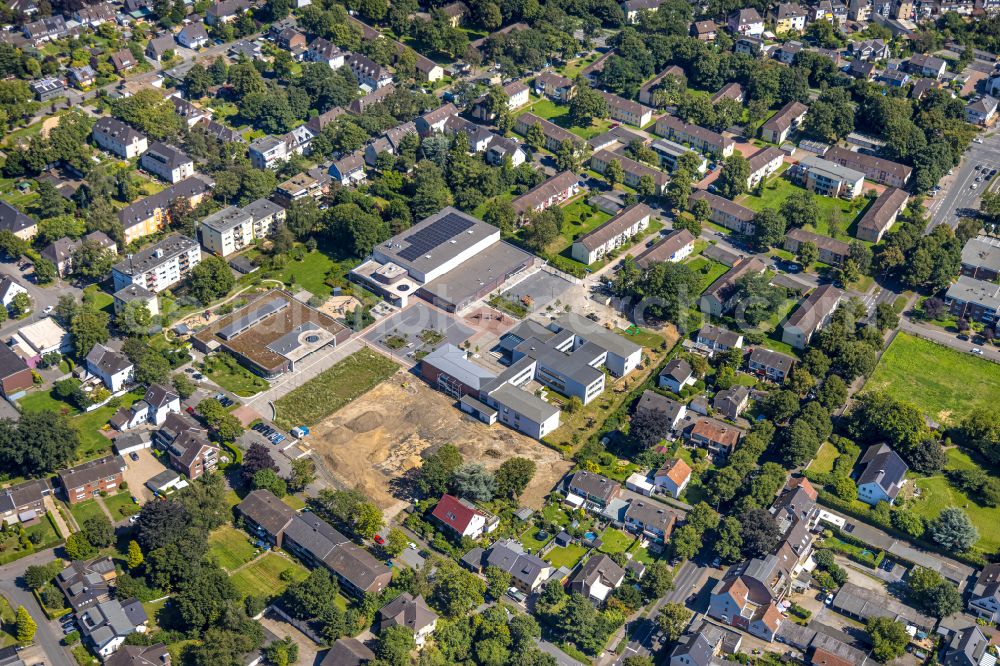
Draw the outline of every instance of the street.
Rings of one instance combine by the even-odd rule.
[[[980,197],[987,187],[987,182],[976,183],[975,180],[979,173],[975,167],[979,165],[1000,169],[1000,132],[982,136],[983,143],[972,143],[952,176],[947,176],[940,181],[942,189],[936,198],[929,200],[928,207],[930,218],[926,233],[938,224],[945,223],[953,227],[957,226],[961,212],[967,209],[977,209]],[[978,187],[972,189],[973,184]]]
[[[970,340],[960,340],[955,333],[949,332],[937,326],[918,323],[903,317],[900,322],[900,330],[932,341],[960,352],[972,354],[973,349],[980,349],[983,354],[976,354],[983,358],[1000,364],[1000,348],[987,344],[978,345]]]
[[[61,643],[61,633],[58,622],[48,620],[31,592],[23,587],[23,575],[28,566],[48,563],[54,558],[53,548],[33,554],[0,567],[0,592],[11,604],[15,609],[19,606],[24,606],[38,625],[34,642],[45,652],[48,666],[74,666],[75,661],[70,658]]]

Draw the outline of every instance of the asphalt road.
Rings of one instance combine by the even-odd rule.
[[[6,320],[0,328],[0,336],[6,342],[7,335],[13,331],[48,316],[42,312],[47,307],[56,305],[60,296],[67,293],[72,295],[79,301],[83,291],[61,280],[44,287],[40,286],[34,282],[33,269],[22,271],[18,268],[18,262],[1,261],[0,266],[0,272],[15,277],[27,290],[32,302],[32,310],[28,317],[19,320],[11,319]]]
[[[953,228],[957,226],[960,211],[967,209],[977,209],[980,198],[986,187],[986,182],[976,183],[975,179],[980,173],[974,168],[979,165],[1000,169],[1000,132],[981,136],[983,143],[972,143],[958,166],[954,171],[953,175],[942,180],[942,191],[932,200],[928,207],[932,217],[928,225],[927,234],[936,225],[944,223],[948,224]],[[976,189],[972,189],[972,185],[977,185]]]
[[[23,574],[28,566],[46,563],[54,559],[54,549],[47,549],[0,567],[0,593],[15,607],[24,606],[38,625],[34,641],[45,653],[47,666],[75,666],[75,661],[70,658],[67,652],[60,643],[62,635],[58,622],[48,620],[34,597],[23,584]]]
[[[1000,363],[1000,349],[990,345],[981,345],[973,343],[971,339],[967,341],[958,339],[957,334],[945,330],[939,327],[923,324],[905,318],[900,321],[900,330],[932,341],[960,352],[972,354],[972,349],[980,349],[983,353],[978,357]]]

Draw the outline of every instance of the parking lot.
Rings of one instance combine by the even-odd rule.
[[[501,297],[514,301],[531,303],[528,311],[535,312],[542,311],[550,305],[557,307],[556,303],[574,286],[571,282],[557,275],[544,271],[538,271],[519,282],[514,286],[503,293]]]
[[[151,449],[143,449],[136,452],[138,460],[132,460],[130,456],[126,456],[127,467],[123,476],[132,495],[139,497],[142,502],[148,501],[153,498],[152,492],[144,485],[146,481],[167,469],[153,454]]]

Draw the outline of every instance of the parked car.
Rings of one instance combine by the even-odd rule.
[[[128,455],[132,461],[138,461],[139,457],[137,453],[136,452],[132,452]]]
[[[189,414],[193,415],[195,412],[195,408],[192,406],[188,406],[185,411]]]
[[[377,544],[380,545],[384,545],[385,541],[383,537],[381,535],[377,534],[373,537],[373,541]]]

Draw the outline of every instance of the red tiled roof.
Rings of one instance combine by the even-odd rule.
[[[448,494],[444,494],[434,509],[431,515],[460,534],[465,532],[469,524],[476,515],[482,515],[476,509],[467,505],[457,498]]]

